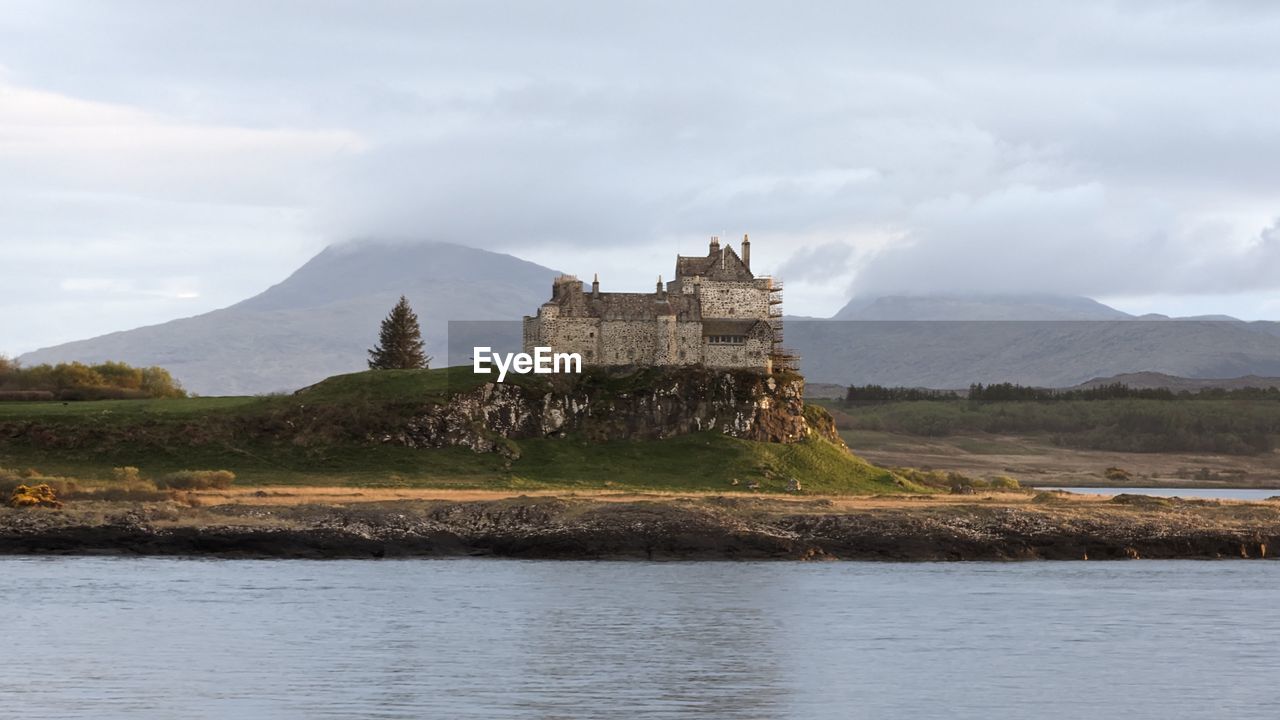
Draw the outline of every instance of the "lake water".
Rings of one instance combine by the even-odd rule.
[[[833,718],[1267,718],[1280,717],[1280,614],[1274,611],[1280,563],[1260,561],[1170,561],[986,564],[528,562],[499,560],[281,561],[66,558],[0,558],[1,655],[0,716],[18,718]]]
[[[1280,489],[1264,489],[1200,488],[1140,488],[1120,487],[1102,488],[1080,487],[1050,487],[1036,489],[1045,491],[1060,490],[1077,493],[1115,495],[1122,494],[1135,494],[1162,497],[1172,497],[1210,499],[1224,499],[1258,501],[1280,495]]]

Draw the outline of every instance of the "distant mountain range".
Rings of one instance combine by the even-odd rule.
[[[795,319],[786,324],[786,344],[799,352],[807,378],[819,382],[963,388],[972,383],[1010,382],[1047,387],[1070,387],[1094,378],[1150,371],[1178,377],[1211,378],[1280,374],[1280,322],[1245,322],[1225,316],[1175,317],[1156,314],[1133,316],[1088,298],[1045,295],[922,295],[854,299],[827,322]]]
[[[994,321],[1105,320],[1132,319],[1131,315],[1086,297],[1070,297],[1047,295],[930,295],[908,296],[900,295],[853,299],[833,316],[832,320],[899,321],[963,321],[990,320]]]
[[[406,295],[422,319],[428,351],[445,364],[447,320],[519,320],[547,299],[555,270],[502,254],[446,243],[355,242],[327,248],[278,285],[230,307],[188,318],[33,351],[19,358],[25,363],[114,360],[167,367],[192,391],[202,394],[246,394],[293,390],[333,374],[364,369],[367,349],[375,342],[378,324],[401,294]],[[974,295],[891,296],[853,300],[831,319],[787,319],[785,342],[802,356],[802,369],[811,382],[962,388],[973,382],[1008,382],[1066,388],[1096,378],[1148,371],[1189,378],[1227,378],[1247,375],[1280,376],[1280,323],[1198,318],[1135,317],[1088,298],[1041,295]],[[466,362],[455,350],[448,362]]]
[[[1280,376],[1280,337],[1250,323],[1210,321],[1132,321],[792,321],[785,325],[786,344],[798,352],[805,376],[816,382],[958,389],[974,383],[1010,382],[1045,387],[1070,387],[1094,378],[1149,371],[1190,378],[1230,378],[1248,375]]]

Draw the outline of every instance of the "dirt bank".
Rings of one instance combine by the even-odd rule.
[[[0,554],[204,555],[225,557],[358,558],[467,555],[567,559],[625,558],[648,559],[835,559],[896,561],[1169,558],[1269,558],[1280,539],[1280,503],[1241,503],[1122,497],[1117,501],[1030,499],[1024,496],[969,499],[939,498],[861,500],[700,497],[540,497],[475,500],[409,499],[292,504],[235,502],[193,508],[175,503],[72,503],[63,509],[0,510]]]

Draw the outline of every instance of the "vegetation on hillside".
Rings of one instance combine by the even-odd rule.
[[[1254,454],[1272,451],[1280,434],[1280,391],[1268,389],[1214,390],[1191,393],[1126,388],[1122,384],[1085,390],[1057,391],[1002,384],[972,387],[968,396],[907,389],[867,387],[850,389],[847,400],[837,405],[837,423],[845,428],[934,437],[974,432],[1047,436],[1055,444],[1071,448],[1135,452],[1209,452],[1225,454]]]
[[[444,402],[454,393],[472,389],[485,381],[465,367],[434,370],[372,371],[334,377],[291,396],[248,398],[191,398],[125,402],[0,404],[0,466],[43,470],[16,480],[56,483],[48,478],[76,478],[82,483],[133,483],[149,477],[151,485],[138,487],[139,493],[188,486],[187,468],[226,468],[238,484],[355,485],[382,487],[537,488],[628,489],[729,492],[789,492],[848,494],[927,491],[924,487],[861,460],[840,445],[817,436],[796,444],[754,443],[709,430],[664,440],[594,442],[575,436],[511,440],[511,457],[456,447],[417,449],[379,440],[382,432],[411,417],[426,404]],[[627,392],[633,388],[623,379],[612,378],[608,391]],[[134,479],[110,472],[112,468],[137,468]],[[545,378],[519,378],[523,382],[546,382]]]
[[[15,360],[0,355],[0,400],[40,400],[44,399],[75,400],[164,398],[186,397],[186,393],[168,371],[159,367],[136,367],[120,362],[107,362],[91,365],[77,362],[23,366]]]
[[[1026,386],[1010,383],[972,384],[967,391],[942,390],[874,385],[851,386],[846,389],[845,404],[857,406],[874,405],[914,401],[966,401],[974,403],[1017,402],[1052,402],[1136,399],[1162,400],[1223,399],[1249,400],[1258,399],[1280,400],[1280,387],[1206,388],[1193,392],[1185,390],[1176,392],[1167,388],[1133,388],[1121,382],[1086,388],[1057,389]]]

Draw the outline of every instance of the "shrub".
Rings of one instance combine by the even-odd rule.
[[[1123,481],[1127,482],[1133,479],[1131,473],[1124,469],[1117,467],[1107,467],[1103,475],[1109,480],[1116,481]]]
[[[138,482],[143,480],[137,467],[128,466],[116,467],[112,469],[112,479],[117,482],[131,483]]]
[[[1018,480],[1008,476],[1001,475],[993,477],[989,481],[989,486],[994,489],[1002,489],[1017,490],[1022,488]]]
[[[59,498],[75,492],[79,489],[75,479],[52,476],[46,476],[36,470],[30,468],[22,471],[0,468],[0,496],[8,496],[21,486],[48,486]]]
[[[53,489],[48,484],[40,484],[35,486],[19,485],[13,490],[8,500],[8,506],[14,508],[43,507],[60,508],[64,505],[57,498]]]
[[[232,486],[235,479],[234,473],[226,470],[183,470],[167,474],[158,480],[157,485],[162,488],[177,490],[193,490],[226,489]]]
[[[43,397],[8,396],[0,399],[47,399],[51,396],[63,400],[120,399],[185,397],[186,393],[168,371],[158,367],[136,368],[120,362],[107,362],[91,366],[79,362],[38,365],[24,368],[14,361],[0,357],[0,392],[42,392]]]
[[[1032,498],[1031,502],[1037,504],[1049,504],[1063,502],[1067,501],[1067,497],[1065,493],[1054,491],[1049,492],[1039,492]]]

